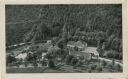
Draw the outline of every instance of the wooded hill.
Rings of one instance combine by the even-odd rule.
[[[123,50],[122,49],[122,5],[118,4],[99,4],[95,5],[91,4],[89,5],[85,4],[79,5],[74,4],[72,5],[6,5],[6,45],[9,45],[19,43],[25,41],[29,42],[30,41],[34,42],[35,41],[41,42],[41,40],[51,39],[52,37],[69,38],[69,40],[77,40],[81,39],[91,44],[95,44],[95,45],[99,44],[99,47],[105,45],[106,49],[113,49],[119,51]],[[100,42],[96,41],[99,39],[103,39],[103,41],[100,40]],[[104,40],[107,43],[103,44]],[[62,37],[65,35],[67,37]]]

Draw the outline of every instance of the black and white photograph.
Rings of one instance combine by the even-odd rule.
[[[47,4],[25,5],[5,4],[5,37],[6,45],[5,43],[6,49],[5,55],[6,65],[6,73],[123,73],[123,55],[122,20],[122,4]]]

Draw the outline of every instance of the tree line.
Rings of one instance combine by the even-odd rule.
[[[6,41],[7,41],[6,45],[10,45],[16,43],[24,41],[27,42],[31,41],[34,42],[40,42],[43,40],[50,39],[54,37],[58,37],[59,39],[68,41],[69,40],[75,40],[73,41],[81,40],[86,42],[90,45],[98,46],[98,51],[101,52],[101,56],[103,56],[103,51],[106,50],[112,50],[108,52],[114,53],[113,52],[113,51],[120,52],[115,54],[123,55],[122,54],[122,6],[119,4],[102,4],[92,5],[94,4],[87,5],[81,4],[83,5],[73,4],[71,5],[6,5],[6,23],[11,22],[13,23],[11,24],[6,24]],[[36,20],[34,21],[29,23],[13,24],[14,23],[18,21],[26,21],[28,20]],[[116,57],[115,55],[116,59],[118,56]]]

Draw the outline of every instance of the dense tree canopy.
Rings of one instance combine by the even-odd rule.
[[[54,37],[58,37],[59,43],[57,44],[61,47],[63,47],[62,42],[66,43],[66,41],[71,40],[78,41],[76,40],[81,40],[86,42],[90,45],[94,45],[100,47],[100,49],[105,50],[115,50],[118,52],[122,52],[122,6],[119,4],[93,4],[83,5],[85,4],[80,5],[76,4],[71,4],[73,5],[6,5],[6,45],[9,45],[22,42],[41,42],[42,40],[51,39]],[[63,41],[61,40],[64,39]]]
[[[121,5],[27,5],[29,6],[23,5],[6,5],[6,32],[7,38],[6,36],[7,44],[13,44],[14,42],[13,43],[14,39],[16,44],[17,41],[17,43],[23,41],[24,35],[27,35],[27,39],[41,39],[39,38],[43,39],[48,36],[50,37],[57,36],[61,33],[64,25],[66,26],[66,29],[69,35],[74,35],[76,29],[80,28],[80,31],[88,32],[101,31],[106,32],[108,36],[112,35],[113,34],[119,37],[122,37],[122,17],[121,19],[122,12]],[[36,31],[34,33],[34,30],[38,30]],[[40,22],[37,21],[39,20]],[[31,28],[31,32],[30,30]]]

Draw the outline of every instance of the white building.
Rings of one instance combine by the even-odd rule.
[[[78,50],[81,51],[86,49],[87,47],[87,43],[83,43],[79,41],[75,42],[76,41],[70,41],[67,43],[67,47],[70,49],[74,49],[76,45],[77,48],[78,46]]]
[[[92,54],[93,59],[94,58],[98,58],[99,57],[99,53],[97,51],[95,47],[86,47],[88,48],[81,52],[86,53],[88,53]]]

